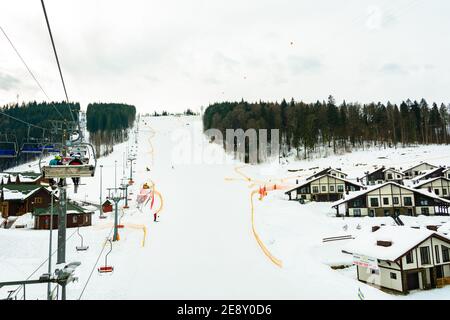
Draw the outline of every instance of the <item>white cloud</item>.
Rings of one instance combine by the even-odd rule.
[[[338,99],[366,101],[378,98],[394,101],[409,95],[422,94],[429,100],[450,101],[449,91],[445,90],[450,80],[450,62],[444,54],[450,50],[448,39],[450,23],[445,14],[450,8],[450,2],[443,0],[436,0],[411,6],[411,0],[347,0],[343,2],[331,0],[310,1],[306,0],[213,0],[132,0],[126,3],[116,0],[45,0],[49,14],[70,97],[84,105],[92,101],[118,101],[136,104],[140,110],[166,109],[170,110],[195,109],[214,101],[226,99],[233,100],[279,100],[284,97],[313,101],[326,98],[331,91]],[[0,21],[52,99],[63,99],[63,94],[39,1],[21,0],[5,0],[0,3]],[[6,41],[0,36],[0,71],[19,81],[7,80],[8,91],[3,90],[0,95],[0,104],[16,100],[16,94],[27,100],[44,98],[24,69]],[[402,76],[402,91],[389,82]],[[416,74],[412,66],[419,66],[422,77],[411,76]]]

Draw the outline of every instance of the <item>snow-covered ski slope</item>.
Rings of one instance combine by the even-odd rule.
[[[98,275],[97,268],[103,264],[108,245],[100,255],[111,232],[113,217],[101,221],[95,214],[92,226],[81,230],[89,247],[88,252],[78,253],[74,248],[80,243],[74,228],[67,231],[67,262],[78,261],[83,263],[76,271],[79,281],[68,286],[68,299],[83,299],[358,299],[358,288],[363,291],[366,299],[423,299],[450,298],[450,288],[414,293],[406,297],[391,295],[358,282],[353,268],[335,272],[330,266],[351,263],[351,258],[340,253],[344,243],[322,244],[321,238],[363,232],[379,220],[366,218],[342,220],[334,217],[329,203],[301,205],[284,200],[283,191],[273,191],[261,202],[254,196],[254,228],[267,252],[256,241],[252,228],[250,194],[262,184],[290,185],[314,171],[308,168],[331,166],[340,167],[354,178],[378,164],[392,165],[405,167],[426,160],[436,164],[450,164],[450,151],[448,147],[431,146],[418,148],[362,152],[308,162],[301,161],[282,166],[274,165],[244,166],[225,157],[221,148],[207,143],[201,132],[201,120],[197,117],[159,117],[142,119],[138,136],[137,155],[130,206],[121,219],[120,241],[114,243],[108,263],[114,266],[114,274]],[[48,231],[0,229],[0,282],[26,278],[46,260],[48,247]],[[133,147],[134,137],[129,142],[116,146],[114,153],[98,160],[103,166],[103,187],[114,187],[114,162],[117,161],[118,183],[123,174],[123,155],[127,147]],[[71,198],[98,203],[100,175],[99,167],[95,178],[83,179],[77,195],[70,192]],[[136,207],[135,199],[140,187],[145,182],[153,182],[161,197],[156,199],[153,210],[147,205],[141,213]],[[45,286],[27,287],[27,298],[45,299]],[[162,206],[158,221],[153,223],[153,212]],[[32,278],[36,278],[47,270],[44,263]],[[212,156],[229,161],[211,165]],[[270,260],[269,255],[282,261],[282,267],[277,266]],[[6,296],[8,288],[2,288],[0,296]],[[287,169],[306,169],[294,174]],[[31,169],[28,164],[17,170]],[[343,232],[343,225],[349,226],[347,232]],[[54,232],[54,248],[56,248],[56,232]],[[125,174],[129,175],[129,168],[125,168]]]

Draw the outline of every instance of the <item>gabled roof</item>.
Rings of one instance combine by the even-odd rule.
[[[422,162],[418,164],[405,170],[402,171],[405,172],[406,172],[416,168],[417,167],[421,165],[426,164],[432,167],[436,168],[438,167],[427,162]]]
[[[436,168],[422,172],[424,173],[418,176],[411,180],[414,181],[418,181],[422,180],[428,176],[432,174],[438,172],[436,171],[442,170],[442,172],[445,172],[446,167],[438,167]]]
[[[402,185],[399,184],[395,182],[390,181],[388,182],[374,186],[365,190],[350,193],[349,197],[347,197],[334,203],[333,202],[332,208],[334,208],[340,205],[370,192],[384,187],[388,185],[393,185],[410,191],[416,193],[423,195],[448,204],[450,205],[450,201],[439,197],[435,194],[421,189],[416,189]]]
[[[284,193],[287,194],[295,190],[313,182],[327,176],[353,185],[358,187],[363,188],[364,186],[358,183],[351,181],[347,179],[342,178],[330,175],[331,174],[326,174],[315,178],[308,181],[303,182],[303,183],[298,185],[294,188]]]
[[[440,179],[450,182],[450,179],[449,179],[445,177],[436,177],[434,178],[429,179],[425,180],[423,180],[419,183],[412,186],[415,188],[419,188],[425,184],[433,182],[437,180],[441,180]]]
[[[68,201],[67,206],[67,213],[68,215],[75,214],[92,214],[93,212]],[[50,215],[51,209],[50,205],[49,207],[45,208],[36,208],[34,211],[33,215],[38,216],[46,215]],[[53,215],[58,215],[58,205],[55,205],[53,211]]]
[[[350,253],[363,255],[382,260],[395,262],[407,253],[431,237],[436,237],[450,244],[450,239],[445,236],[424,228],[418,229],[405,226],[384,226],[375,232],[367,233],[358,236],[344,247],[343,250]],[[376,241],[388,241],[392,242],[392,245],[388,247],[378,246]]]
[[[1,188],[3,195],[3,199],[7,201],[10,200],[24,200],[28,198],[38,191],[42,189],[46,190],[43,186],[39,185],[21,184],[7,184],[9,185],[4,185],[2,189]]]
[[[327,174],[332,170],[342,174],[346,176],[348,176],[348,174],[340,170],[330,167],[328,167],[308,177],[306,180],[310,180],[316,177],[325,175]]]

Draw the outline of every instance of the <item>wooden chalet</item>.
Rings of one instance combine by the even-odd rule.
[[[113,204],[110,200],[106,200],[102,205],[102,212],[105,213],[109,213],[113,211]]]
[[[437,177],[430,179],[422,181],[421,181],[413,187],[416,189],[421,189],[428,190],[429,192],[433,192],[436,195],[445,199],[449,199],[450,201],[450,179],[449,179],[445,177]]]
[[[357,273],[358,280],[378,287],[406,294],[411,291],[438,288],[450,284],[450,240],[447,236],[425,229],[417,229],[405,226],[401,227],[385,226],[373,232],[361,235],[345,246],[343,252],[352,254]]]
[[[69,202],[67,205],[67,216],[66,218],[67,228],[74,228],[92,226],[92,216],[94,212],[81,207],[73,203]],[[46,230],[50,229],[50,225],[51,207],[50,206],[43,208],[35,209],[33,213],[35,223],[34,225],[34,229],[41,230]],[[53,229],[58,229],[58,215],[59,207],[57,203],[53,209]]]
[[[412,179],[418,176],[419,176],[425,172],[438,168],[437,166],[424,162],[421,163],[403,171],[404,174],[406,179]]]
[[[290,190],[285,193],[289,196],[289,200],[304,200],[322,202],[335,201],[341,199],[345,193],[352,191],[359,191],[364,187],[357,183],[338,177],[327,174],[312,179],[301,184]]]
[[[1,215],[3,218],[7,218],[11,216],[19,216],[31,212],[37,208],[46,208],[51,202],[51,192],[41,185],[27,184],[7,184],[0,187],[1,196],[0,197],[0,205]]]
[[[388,182],[384,184],[372,187],[368,189],[348,195],[346,198],[335,203],[332,207],[335,208],[338,216],[342,214],[355,217],[366,216],[376,217],[406,215],[412,216],[423,215],[449,215],[449,211],[450,201],[439,197],[436,195],[425,190],[411,188],[392,182]],[[345,208],[341,212],[341,207]]]
[[[361,180],[367,185],[372,185],[381,184],[392,181],[397,183],[402,184],[405,177],[405,174],[393,168],[389,168],[381,167],[372,172],[367,172],[365,176]]]

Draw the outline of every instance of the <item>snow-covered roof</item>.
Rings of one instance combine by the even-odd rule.
[[[433,193],[423,189],[416,189],[402,185],[399,184],[395,182],[389,181],[389,182],[368,188],[368,189],[350,193],[349,196],[336,202],[332,205],[333,208],[356,198],[360,196],[368,193],[391,184],[396,186],[407,190],[410,191],[421,194],[428,197],[444,202],[450,205],[450,201],[442,198]]]
[[[43,187],[39,185],[28,185],[14,184],[10,184],[12,185],[7,185],[3,186],[2,191],[3,195],[3,199],[7,201],[10,200],[22,200],[26,199],[32,195]]]
[[[435,232],[424,228],[418,229],[405,226],[384,226],[374,232],[362,234],[358,236],[344,247],[343,250],[354,254],[364,255],[381,260],[390,261],[396,261],[411,250],[427,239],[432,236],[440,237],[450,243],[450,238],[439,235]],[[377,245],[377,241],[383,241],[392,242],[391,246],[386,247]]]
[[[316,177],[325,175],[329,173],[330,171],[334,171],[344,175],[347,176],[348,176],[348,174],[338,169],[337,169],[330,167],[321,170],[308,177],[306,180],[310,180]]]
[[[286,194],[291,192],[303,186],[311,183],[322,178],[327,176],[341,181],[349,183],[362,188],[364,187],[363,185],[349,180],[344,178],[333,176],[329,174],[324,174],[313,179],[304,181],[303,183],[299,184],[294,188],[286,192]]]
[[[429,170],[422,171],[420,175],[419,175],[413,179],[412,180],[413,182],[417,182],[422,180],[427,176],[439,170],[443,170],[442,169],[441,167],[439,167]]]
[[[435,168],[436,168],[438,167],[427,162],[422,162],[405,170],[402,172],[406,172],[412,170],[421,165],[425,164]]]
[[[450,182],[450,179],[449,179],[445,177],[436,177],[434,178],[429,179],[425,180],[423,180],[419,183],[412,186],[415,188],[419,188],[425,184],[433,182],[437,180],[441,180],[439,179],[445,180],[449,182]]]

